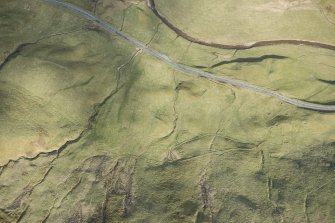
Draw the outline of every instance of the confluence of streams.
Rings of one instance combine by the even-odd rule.
[[[213,80],[218,82],[230,84],[231,85],[248,89],[273,97],[290,104],[298,107],[312,110],[321,111],[335,111],[335,106],[331,106],[317,105],[310,103],[304,102],[300,100],[290,98],[273,91],[263,88],[244,82],[236,80],[218,76],[207,72],[196,70],[184,65],[172,61],[169,57],[149,48],[141,43],[133,39],[109,24],[103,21],[84,10],[77,7],[73,5],[56,0],[45,0],[45,1],[70,10],[82,16],[91,21],[95,22],[105,29],[115,34],[121,38],[131,43],[146,52],[167,64],[176,69],[189,73]]]

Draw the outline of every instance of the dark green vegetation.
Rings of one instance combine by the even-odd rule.
[[[334,114],[303,110],[280,102],[276,99],[247,90],[216,83],[174,70],[93,24],[65,10],[38,0],[0,0],[1,30],[0,103],[0,155],[0,222],[198,222],[334,222],[335,204],[335,118]],[[176,61],[267,87],[290,96],[319,103],[332,103],[334,99],[334,51],[316,48],[283,45],[258,48],[242,51],[225,50],[192,44],[176,35],[153,14],[144,1],[73,1],[67,1],[90,11],[136,39],[167,55]],[[318,8],[324,8],[328,20],[334,17],[329,8],[331,1],[300,2],[318,10],[297,10],[288,12],[304,20],[318,18],[319,27],[303,38],[314,38],[331,43],[335,42],[332,26]],[[165,13],[174,12],[186,18],[194,16],[194,11],[186,7],[188,1],[160,1],[156,3]],[[194,1],[203,11],[207,7],[215,11],[221,1]],[[305,32],[293,28],[280,35],[288,38]],[[209,32],[194,21],[193,28],[197,28],[202,36]],[[239,19],[230,15],[220,15],[223,19],[217,22]],[[256,7],[246,2],[242,1],[246,8]],[[254,41],[249,39],[246,32],[244,41]],[[267,1],[275,3],[287,1]],[[231,4],[238,1],[226,1]]]

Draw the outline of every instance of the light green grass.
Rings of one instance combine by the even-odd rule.
[[[90,120],[90,128],[79,141],[69,145],[59,154],[41,155],[33,160],[22,159],[0,169],[0,222],[40,222],[44,219],[48,222],[174,222],[179,223],[198,222],[334,222],[334,128],[335,118],[333,113],[323,113],[300,109],[259,93],[218,83],[176,70],[125,42],[70,14],[65,14],[66,18],[72,19],[84,29],[71,34],[56,36],[26,47],[0,70],[1,109],[1,143],[13,139],[10,156],[4,156],[5,146],[1,145],[0,150],[3,161],[26,154],[27,150],[14,150],[21,136],[36,137],[38,125],[49,131],[48,144],[64,142],[71,131],[75,132],[83,130],[95,108],[96,117]],[[146,43],[155,34],[151,47],[184,64],[207,66],[226,60],[261,56],[272,54],[286,56],[284,60],[268,60],[250,63],[232,63],[209,70],[215,74],[228,76],[273,89],[295,97],[303,97],[324,86],[318,81],[310,79],[310,75],[331,81],[332,68],[324,67],[318,63],[332,63],[333,52],[302,47],[275,46],[236,52],[216,49],[191,44],[180,38],[175,39],[175,34],[161,24],[155,35],[157,20],[146,8],[144,2],[134,5],[128,2],[111,1],[115,6],[112,11],[122,11],[128,5],[124,27],[126,33]],[[48,18],[60,17],[60,9],[44,3],[38,3],[49,11]],[[324,91],[313,98],[322,101],[333,100],[333,95]],[[32,154],[48,150],[48,146],[32,147]],[[95,106],[115,90],[117,86],[121,87],[99,107]],[[103,18],[114,15],[107,8]],[[110,17],[109,23],[121,24]],[[87,3],[79,0],[76,4]],[[332,85],[327,88],[332,93]]]

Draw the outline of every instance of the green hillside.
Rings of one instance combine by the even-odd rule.
[[[41,0],[0,0],[0,223],[21,222],[33,223],[42,222],[68,223],[80,222],[205,223],[246,222],[335,223],[335,113],[303,109],[265,94],[200,77],[174,68],[98,25],[69,10]],[[246,82],[265,89],[275,91],[285,96],[318,105],[331,106],[335,104],[335,50],[299,44],[278,44],[247,49],[226,49],[194,43],[179,35],[151,10],[149,2],[142,0],[67,0],[72,4],[87,11],[153,50],[165,55],[173,61],[199,71],[206,71],[218,76]],[[259,0],[255,1],[155,0],[155,7],[170,23],[193,38],[224,44],[243,44],[266,40],[298,39],[335,45],[335,6],[332,0]]]

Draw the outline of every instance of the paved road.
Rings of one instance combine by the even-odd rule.
[[[335,111],[335,106],[326,106],[303,102],[303,101],[287,97],[276,92],[263,88],[258,87],[254,85],[244,82],[232,79],[222,77],[214,75],[210,73],[193,69],[187,66],[179,64],[173,61],[166,56],[156,51],[151,49],[139,42],[133,39],[112,26],[87,12],[73,5],[56,0],[44,0],[55,5],[65,8],[74,12],[86,18],[87,19],[95,22],[107,30],[117,35],[121,38],[131,43],[146,52],[155,57],[174,68],[189,73],[213,80],[218,82],[231,84],[231,85],[248,89],[270,96],[274,97],[280,100],[298,107],[312,110],[321,111]]]

